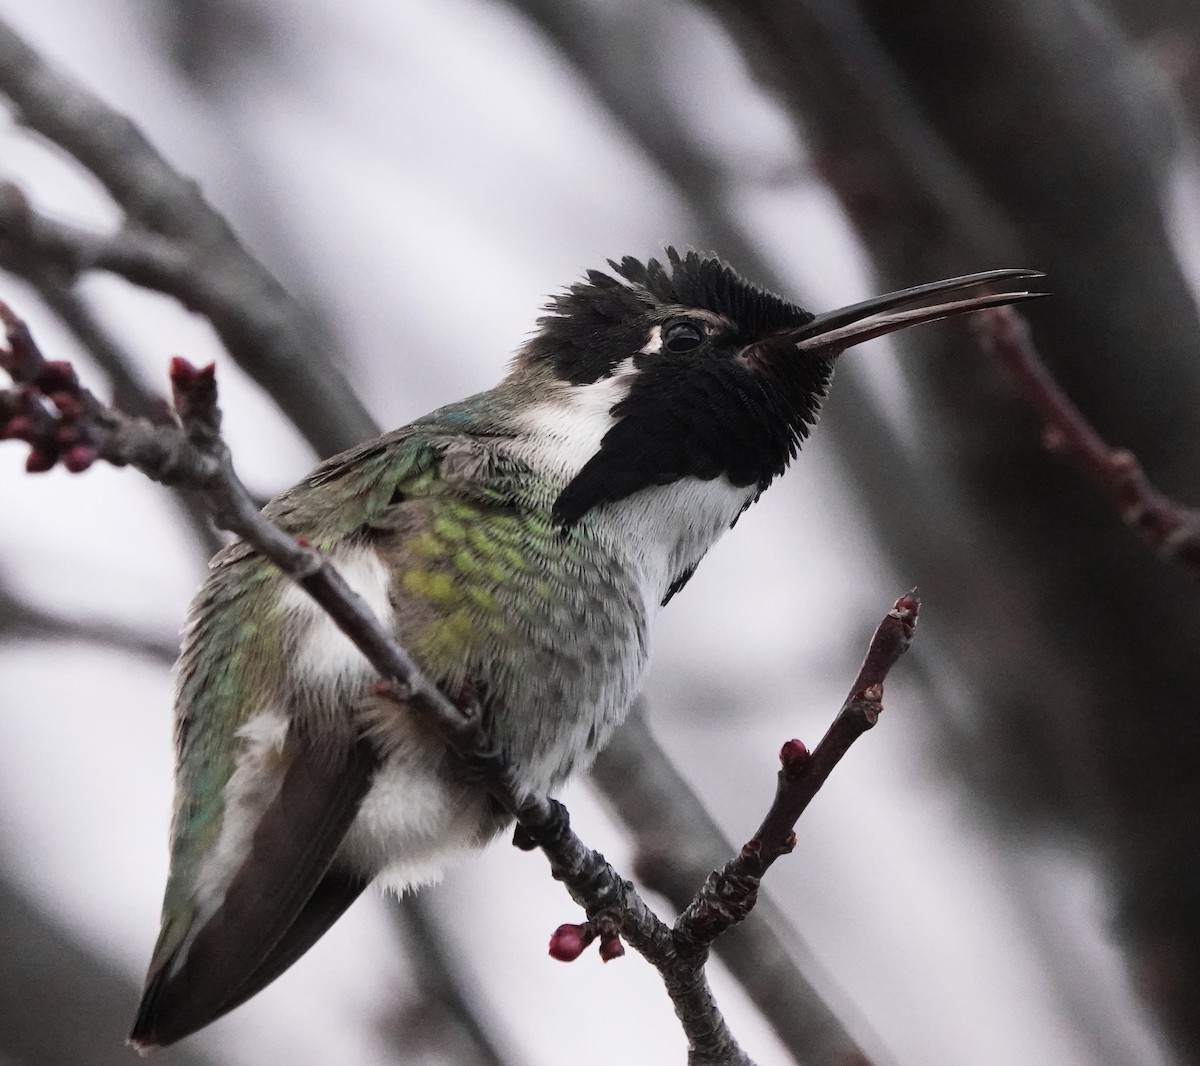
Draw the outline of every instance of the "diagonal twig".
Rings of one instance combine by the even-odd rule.
[[[759,884],[768,869],[780,857],[794,850],[796,822],[854,742],[877,723],[882,708],[883,685],[888,673],[909,646],[915,630],[920,603],[915,590],[897,600],[872,637],[864,662],[838,715],[811,754],[800,740],[788,740],[781,749],[776,795],[757,832],[721,872],[714,872],[675,925],[678,936],[699,945],[709,945],[725,930],[743,919],[753,906]]]
[[[661,748],[649,727],[644,707],[637,706],[598,757],[590,776],[630,834],[634,844],[633,871],[642,886],[666,898],[677,912],[683,912],[693,900],[696,888],[737,849],[710,815],[696,793]],[[800,933],[795,919],[770,897],[762,894],[736,936],[721,937],[712,947],[725,967],[742,987],[797,1063],[845,1065],[891,1062],[881,1040],[856,1013]]]

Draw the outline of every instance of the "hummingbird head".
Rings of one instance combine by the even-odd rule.
[[[567,528],[599,504],[618,501],[642,489],[694,478],[707,482],[723,477],[753,500],[786,468],[815,422],[838,356],[848,347],[905,327],[1036,295],[1023,292],[978,295],[899,311],[911,304],[996,282],[1041,276],[1031,271],[1001,270],[919,286],[818,316],[750,282],[718,258],[668,248],[666,265],[656,259],[609,261],[613,275],[597,271],[552,300],[535,336],[518,355],[510,378],[535,386],[533,434],[556,441],[566,484],[553,507],[556,521]]]

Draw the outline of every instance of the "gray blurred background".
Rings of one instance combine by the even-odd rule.
[[[306,308],[321,357],[342,371],[376,424],[391,427],[496,381],[548,295],[610,257],[655,255],[666,242],[717,251],[750,276],[818,311],[940,276],[1005,266],[1041,268],[1054,295],[1029,313],[1044,358],[1109,440],[1135,449],[1162,489],[1200,504],[1200,327],[1193,295],[1200,265],[1200,215],[1194,137],[1200,112],[1200,10],[1193,2],[1068,0],[561,0],[290,0],[0,0],[0,15],[49,61],[132,118]],[[1042,452],[1036,420],[961,323],[854,350],[841,367],[822,424],[789,475],[722,542],[660,621],[648,697],[653,735],[731,841],[747,839],[771,798],[778,745],[792,735],[815,742],[840,703],[870,631],[898,594],[917,584],[925,601],[918,644],[892,675],[884,720],[848,757],[800,824],[797,853],[772,869],[766,893],[787,917],[765,927],[874,1063],[968,1066],[1200,1063],[1200,672],[1194,580],[1148,552],[1065,462]],[[208,550],[170,496],[129,471],[26,477],[20,447],[0,447],[0,1065],[131,1063],[122,1042],[158,925],[170,798],[170,648]],[[579,914],[538,857],[498,844],[405,908],[366,897],[294,969],[246,1006],[158,1060],[167,1064],[682,1063],[685,1045],[654,972],[634,955],[604,967],[592,952],[568,967],[546,958],[548,933]],[[228,435],[242,476],[265,497],[289,485],[356,429],[319,389],[281,406],[235,362],[205,318],[105,271],[64,272],[38,258],[7,213],[0,229],[0,295],[27,318],[50,357],[73,358],[98,393],[162,392],[170,355],[218,363]],[[0,129],[0,175],[49,218],[108,233],[127,215],[84,168],[6,115]],[[625,871],[690,847],[677,833],[636,845],[610,799],[629,764],[619,754],[600,785],[580,780],[565,795],[579,833]],[[795,1002],[760,1010],[718,962],[713,982],[735,1033],[760,1063],[793,1062]]]

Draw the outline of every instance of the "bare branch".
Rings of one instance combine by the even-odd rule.
[[[404,1046],[411,1046],[414,1027],[412,1015],[420,1011],[419,1027],[430,1033],[436,1031],[439,1045],[449,1054],[454,1046],[446,1038],[447,1023],[457,1026],[471,1042],[477,1066],[506,1066],[510,1061],[484,1023],[469,995],[469,984],[464,975],[458,973],[452,962],[452,952],[439,928],[439,922],[427,893],[417,893],[396,900],[390,908],[401,924],[412,954],[420,966],[420,1000],[413,1010],[405,1012]]]
[[[910,645],[916,625],[920,602],[914,590],[899,599],[875,631],[862,666],[838,715],[814,751],[809,755],[800,741],[789,741],[783,748],[775,800],[751,842],[758,842],[756,865],[763,873],[776,858],[791,851],[794,844],[794,825],[834,768],[857,738],[875,725],[882,710],[883,685],[890,670]]]
[[[529,839],[519,833],[516,842],[523,847],[534,839],[550,861],[552,875],[566,886],[573,899],[586,911],[589,920],[585,927],[560,926],[551,941],[551,955],[567,961],[579,955],[593,939],[600,938],[602,949],[614,939],[606,923],[616,920],[622,937],[658,969],[689,1043],[689,1065],[753,1066],[750,1059],[741,1051],[716,1005],[704,973],[705,953],[680,954],[674,931],[655,915],[629,882],[624,880],[598,853],[586,847],[570,830],[567,815],[561,804],[553,803],[558,816],[556,822],[531,826],[526,819],[518,818],[520,829]],[[563,944],[578,937],[578,952]],[[616,956],[611,946],[606,957]]]
[[[6,583],[0,573],[0,640],[45,639],[75,641],[142,656],[161,665],[170,666],[178,656],[177,640],[153,636],[110,619],[92,619],[63,616],[49,612],[23,598]]]
[[[648,726],[645,708],[638,705],[600,754],[591,775],[633,839],[635,876],[643,886],[667,898],[678,913],[684,911],[694,899],[696,888],[737,849],[717,825],[699,797],[663,752]],[[769,896],[760,895],[753,911],[735,935],[719,938],[712,948],[743,988],[796,1062],[844,1066],[889,1061],[877,1038],[870,1040],[870,1052],[851,1033],[847,1023],[854,1013],[850,1003],[830,994],[836,991],[833,977],[826,973],[792,920]],[[865,1020],[856,1017],[854,1028],[865,1036],[871,1035]]]
[[[1010,371],[1026,401],[1035,409],[1045,424],[1044,442],[1051,451],[1067,454],[1109,500],[1122,521],[1135,530],[1160,556],[1176,561],[1194,576],[1200,577],[1200,510],[1186,508],[1157,490],[1148,480],[1137,457],[1130,451],[1110,447],[1057,382],[1039,356],[1025,318],[1007,307],[982,312],[971,325],[985,350],[999,359]]]
[[[687,910],[678,919],[675,929],[681,938],[708,946],[730,926],[743,920],[754,905],[759,882],[776,859],[793,851],[796,841],[794,829],[798,819],[857,738],[875,725],[882,710],[883,684],[891,668],[911,644],[920,603],[914,591],[900,598],[876,629],[859,672],[837,717],[811,755],[800,740],[790,740],[782,746],[776,795],[759,829],[736,857],[726,864],[722,871],[713,873]]]
[[[132,228],[114,241],[92,246],[91,253],[137,282],[169,293],[208,317],[233,358],[269,392],[321,455],[333,454],[379,431],[329,356],[336,346],[261,263],[246,251],[223,217],[203,198],[197,185],[175,171],[131,122],[72,79],[43,60],[0,19],[0,91],[11,99],[21,122],[66,150],[96,176],[126,213]],[[67,231],[59,230],[60,251],[67,252]],[[148,234],[159,234],[175,247],[151,240]],[[54,232],[45,229],[40,235],[48,241]]]

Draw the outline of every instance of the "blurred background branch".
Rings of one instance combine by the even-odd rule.
[[[101,182],[126,215],[125,225],[140,226],[174,240],[186,263],[168,289],[188,307],[205,313],[229,351],[288,413],[322,456],[337,452],[377,432],[377,428],[329,357],[333,344],[269,271],[243,247],[222,215],[210,206],[195,183],[183,177],[155,150],[133,122],[42,59],[9,27],[0,21],[0,91],[8,97],[20,122],[70,153]],[[321,406],[311,403],[316,394],[324,398]]]
[[[127,1005],[138,993],[137,981],[83,949],[73,935],[34,907],[5,880],[0,880],[0,943],[11,962],[0,966],[0,999],[6,1006],[0,1013],[0,1045],[6,1062],[17,1064],[53,1063],[128,1066],[131,1052],[125,1045]],[[194,1048],[170,1048],[161,1059],[165,1066],[211,1066],[216,1061]]]

